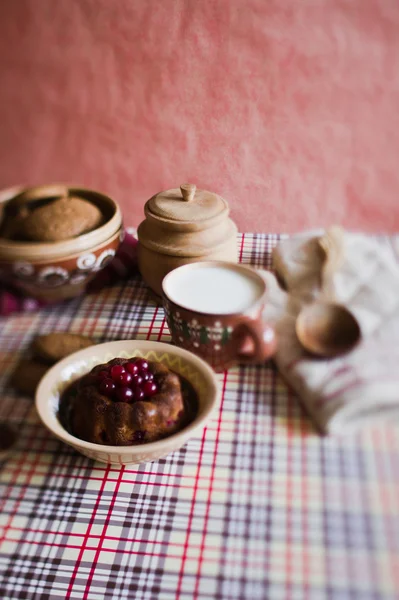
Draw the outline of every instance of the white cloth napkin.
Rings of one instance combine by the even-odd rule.
[[[322,275],[325,256],[320,250],[319,239],[323,232],[295,236],[280,242],[273,253],[274,265],[278,279],[284,281],[287,293],[280,288],[273,274],[263,272],[268,285],[268,301],[263,317],[276,326],[279,344],[275,360],[278,368],[284,377],[298,394],[316,425],[322,433],[340,434],[353,432],[365,424],[372,424],[381,418],[394,422],[399,418],[399,237],[373,237],[362,234],[342,232],[342,255],[336,271],[331,278],[328,292],[336,302],[350,309],[360,324],[362,335],[360,342],[350,353],[333,359],[314,358],[300,346],[295,331],[295,320],[302,306],[316,298],[322,293]]]

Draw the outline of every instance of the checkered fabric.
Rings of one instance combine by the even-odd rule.
[[[190,440],[183,449],[158,462],[116,469],[87,459],[52,437],[37,420],[31,400],[17,395],[7,387],[7,379],[25,348],[38,332],[68,331],[90,335],[99,342],[132,338],[170,341],[162,310],[151,303],[147,289],[138,276],[122,284],[64,304],[0,320],[0,417],[19,425],[20,436],[17,452],[0,470],[0,598],[37,600],[61,598],[82,600],[222,599],[228,600],[255,599],[393,599],[399,597],[399,428],[380,425],[355,437],[332,439],[319,437],[299,403],[271,364],[234,368],[220,375],[223,393],[220,411],[202,434]],[[239,237],[242,263],[270,267],[270,252],[278,236],[249,234]]]

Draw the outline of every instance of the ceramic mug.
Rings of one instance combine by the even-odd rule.
[[[173,342],[177,345],[191,351],[206,360],[217,371],[222,371],[236,363],[260,363],[271,357],[276,349],[276,337],[274,329],[261,319],[266,300],[266,284],[263,278],[254,270],[243,265],[220,261],[207,261],[188,264],[177,268],[166,275],[162,283],[164,309]]]

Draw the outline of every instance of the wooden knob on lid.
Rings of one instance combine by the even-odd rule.
[[[180,188],[183,198],[184,201],[189,202],[193,200],[195,195],[196,189],[196,185],[187,183],[188,184],[181,184]]]

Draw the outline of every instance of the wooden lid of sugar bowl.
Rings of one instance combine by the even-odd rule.
[[[221,197],[215,193],[204,190],[197,189],[196,184],[186,183],[177,188],[161,192],[152,197],[146,204],[145,209],[146,216],[158,218],[164,221],[172,221],[171,226],[182,226],[185,230],[206,228],[210,226],[209,220],[213,220],[212,225],[215,224],[214,220],[227,217],[229,210],[227,202]]]
[[[139,266],[144,279],[149,283],[149,278],[157,279],[156,290],[160,294],[160,277],[179,265],[198,260],[222,260],[237,262],[237,229],[234,223],[229,217],[229,205],[222,197],[215,193],[199,189],[193,183],[186,183],[177,188],[158,193],[147,201],[144,208],[146,219],[138,226],[139,252]],[[160,276],[150,275],[150,262],[154,263],[152,269],[157,269]],[[154,290],[154,285],[150,285]]]

